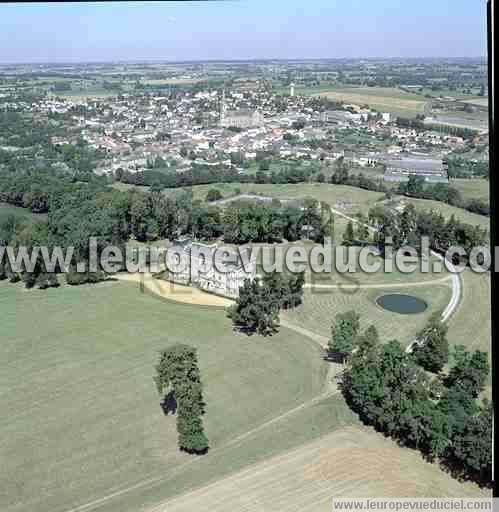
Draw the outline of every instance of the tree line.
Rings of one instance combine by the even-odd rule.
[[[397,193],[403,195],[410,197],[433,200],[445,203],[453,206],[458,207],[479,215],[490,216],[490,207],[489,202],[478,198],[464,199],[461,194],[460,191],[451,185],[444,183],[440,183],[427,185],[422,177],[410,176],[408,182],[401,182],[397,189]]]
[[[223,236],[226,243],[268,242],[293,241],[307,237],[319,242],[332,234],[333,221],[329,208],[313,200],[305,202],[303,210],[296,206],[282,206],[278,201],[255,208],[253,203],[237,202],[224,208],[193,199],[193,194],[185,191],[168,198],[159,192],[119,191],[106,186],[100,179],[83,183],[48,172],[39,172],[22,175],[15,173],[0,176],[0,200],[30,209],[34,212],[47,214],[47,218],[38,222],[4,219],[0,224],[0,239],[2,245],[15,247],[26,246],[29,252],[36,246],[47,246],[50,252],[56,246],[66,248],[72,245],[75,249],[72,263],[66,277],[68,284],[79,284],[98,281],[107,277],[101,270],[84,273],[76,273],[76,262],[88,262],[90,257],[88,243],[90,237],[98,237],[98,255],[106,245],[119,246],[125,254],[124,246],[131,238],[143,242],[150,240],[173,239],[182,235],[187,235],[195,239],[212,240]],[[38,276],[47,272],[41,261],[33,273],[22,272],[21,276],[15,275],[5,268],[1,275],[11,280],[23,279],[28,287],[37,282]]]
[[[466,252],[466,261],[473,247],[488,245],[488,236],[487,231],[478,225],[474,226],[457,220],[453,214],[446,220],[442,213],[429,210],[419,211],[410,203],[400,212],[390,210],[381,206],[376,206],[370,209],[368,216],[370,224],[378,228],[374,239],[383,255],[386,250],[388,237],[392,241],[390,245],[394,251],[404,246],[411,246],[419,252],[421,248],[421,237],[428,237],[429,248],[444,255],[451,246],[461,246]]]
[[[341,379],[341,388],[350,406],[359,416],[362,421],[397,440],[402,444],[419,450],[430,460],[439,460],[457,477],[475,480],[483,485],[489,485],[492,477],[492,404],[486,400],[479,401],[479,396],[484,390],[489,371],[487,354],[480,351],[469,352],[462,346],[455,347],[451,369],[445,371],[444,366],[448,361],[448,345],[445,328],[437,316],[432,317],[428,324],[417,336],[416,350],[411,351],[405,350],[396,339],[381,345],[377,331],[373,325],[361,333],[359,317],[353,310],[336,316],[329,348],[330,357],[335,357],[339,354],[347,363]]]

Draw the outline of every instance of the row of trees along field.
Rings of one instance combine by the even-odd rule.
[[[348,403],[365,423],[394,438],[404,445],[418,449],[430,460],[437,459],[457,477],[474,480],[483,485],[490,485],[492,476],[492,405],[485,399],[479,402],[479,397],[484,389],[489,370],[487,354],[480,351],[469,352],[462,346],[456,346],[451,367],[447,370],[449,351],[445,327],[438,316],[432,317],[426,327],[418,334],[412,351],[406,351],[395,339],[381,345],[376,328],[371,326],[361,333],[359,316],[354,310],[336,316],[329,347],[329,354],[332,359],[346,361],[341,386]]]
[[[34,246],[46,246],[51,250],[56,246],[65,247],[74,246],[73,264],[77,261],[89,262],[89,237],[98,237],[98,254],[106,245],[114,245],[124,249],[124,244],[131,239],[142,241],[161,239],[172,239],[180,235],[188,235],[196,239],[213,239],[225,236],[226,241],[235,243],[289,241],[301,239],[304,233],[319,242],[331,234],[333,224],[329,209],[321,208],[315,200],[306,202],[304,210],[291,206],[282,207],[278,202],[256,208],[246,203],[233,204],[225,209],[193,199],[192,193],[185,192],[168,199],[163,194],[138,191],[119,191],[109,188],[99,180],[82,183],[76,183],[47,172],[39,172],[20,176],[13,174],[0,176],[0,201],[28,208],[35,212],[47,212],[47,218],[36,221],[5,218],[0,224],[0,239],[2,244],[14,247],[26,246],[30,252]],[[100,272],[77,274],[72,264],[67,278],[71,284],[90,282],[106,277]],[[28,286],[32,286],[38,275],[47,271],[40,262],[33,275],[23,272],[21,276]],[[19,279],[5,265],[4,258],[0,272],[0,277],[6,277],[12,280]]]
[[[421,237],[428,237],[430,248],[443,254],[452,246],[460,246],[469,254],[474,247],[488,245],[488,236],[487,231],[479,226],[474,226],[459,221],[453,215],[446,220],[440,212],[416,210],[414,205],[409,204],[400,212],[388,209],[382,206],[377,206],[370,209],[368,217],[369,223],[377,228],[375,240],[383,255],[387,245],[386,241],[390,237],[392,242],[391,246],[394,251],[404,246],[408,245],[419,251],[421,247]]]
[[[479,215],[490,216],[490,207],[489,202],[478,198],[464,199],[460,191],[452,186],[445,183],[440,183],[429,185],[425,184],[424,178],[414,176],[410,176],[408,182],[401,182],[397,188],[397,193],[411,197],[432,200],[442,202],[457,207],[462,208]]]
[[[155,192],[119,191],[109,188],[100,179],[79,184],[46,171],[23,175],[9,174],[0,176],[0,201],[29,208],[35,212],[48,212],[47,219],[37,221],[6,219],[0,224],[0,239],[2,244],[14,247],[25,246],[30,250],[35,246],[60,247],[74,246],[74,261],[89,262],[89,237],[98,237],[98,252],[108,245],[122,246],[131,239],[142,241],[161,239],[171,239],[183,234],[198,239],[215,239],[223,236],[226,242],[233,243],[295,241],[307,236],[317,242],[333,234],[333,219],[327,206],[313,201],[305,201],[303,209],[292,206],[282,206],[277,201],[254,208],[252,204],[243,202],[234,203],[225,209],[193,199],[192,193],[184,192],[169,198]],[[470,251],[473,247],[487,244],[487,233],[479,227],[459,222],[453,216],[446,220],[440,213],[416,210],[409,204],[401,214],[380,206],[370,209],[369,222],[379,230],[375,241],[383,252],[386,238],[391,235],[393,250],[407,244],[418,249],[421,236],[428,236],[433,250],[444,252],[452,245],[459,245]],[[12,280],[24,278],[27,286],[34,286],[38,281],[42,288],[49,282],[45,278],[47,271],[40,263],[32,274],[14,275],[3,258],[0,264],[0,276]],[[73,264],[67,277],[71,285],[105,279],[103,272],[76,273]]]
[[[271,159],[270,157],[260,162],[259,170],[254,174],[240,174],[236,169],[222,165],[214,166],[193,165],[191,170],[180,173],[173,171],[166,172],[157,170],[149,170],[133,173],[128,171],[118,170],[116,178],[121,182],[131,184],[149,186],[155,189],[183,187],[204,184],[225,183],[292,184],[310,182],[327,182],[326,177],[319,165],[302,166],[298,163],[282,163],[280,171],[269,171]],[[413,197],[438,201],[482,215],[489,215],[490,209],[487,202],[478,198],[464,199],[459,191],[450,184],[425,184],[421,178],[411,177],[409,183],[401,183],[396,192]],[[372,191],[388,193],[393,192],[392,187],[386,185],[382,180],[369,177],[362,173],[349,173],[349,166],[342,158],[334,164],[335,169],[329,179],[330,183],[350,186]]]

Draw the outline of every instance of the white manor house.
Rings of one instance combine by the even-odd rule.
[[[253,279],[256,274],[256,259],[251,260],[250,251],[244,248],[238,250],[236,263],[224,263],[228,271],[222,273],[214,263],[219,256],[215,254],[217,244],[208,245],[193,241],[189,238],[175,240],[172,248],[167,250],[167,257],[169,251],[173,251],[173,247],[177,248],[171,256],[165,275],[166,279],[173,282],[197,287],[204,291],[230,298],[237,298],[239,294],[239,289],[243,284],[245,279]],[[247,258],[244,265],[241,256],[243,252]],[[210,258],[210,264],[206,264],[205,258]],[[192,251],[195,247],[198,251]]]

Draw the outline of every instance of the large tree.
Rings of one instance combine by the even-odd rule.
[[[351,310],[344,313],[338,313],[336,316],[334,325],[332,327],[332,336],[329,343],[329,352],[331,356],[338,355],[343,359],[352,353],[357,343],[357,337],[360,327],[360,316],[355,311]]]
[[[234,324],[237,328],[249,334],[257,332],[262,335],[267,335],[272,334],[278,330],[280,299],[274,294],[270,286],[266,286],[257,277],[254,280],[246,279],[239,291],[239,295],[235,304],[228,309],[228,313]]]
[[[467,352],[464,346],[459,346],[455,348],[454,357],[454,364],[445,381],[447,387],[459,387],[469,394],[471,398],[476,399],[483,390],[489,373],[489,364],[487,354],[481,351]]]
[[[442,321],[438,313],[431,317],[429,321],[422,331],[417,335],[417,339],[413,351],[416,362],[428,371],[437,373],[443,369],[444,365],[448,362],[449,352],[449,346],[447,338],[447,327]]]
[[[155,380],[159,393],[167,397],[173,397],[177,404],[177,427],[179,447],[186,452],[199,454],[206,453],[209,447],[208,441],[204,432],[202,417],[205,412],[205,404],[203,398],[203,390],[197,358],[196,349],[187,345],[176,344],[161,353],[159,362],[156,368]]]

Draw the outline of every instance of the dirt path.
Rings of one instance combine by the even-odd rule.
[[[442,321],[446,322],[456,310],[460,302],[462,295],[462,281],[459,273],[455,272],[455,267],[451,263],[450,265],[452,284],[452,295],[449,303],[442,313]],[[345,214],[336,209],[330,207],[331,211],[332,212],[354,223],[359,223],[359,220]],[[430,251],[431,254],[439,259],[443,262],[444,258],[439,254],[433,251]],[[376,232],[375,228],[367,224],[363,224],[372,232]]]
[[[145,288],[154,294],[166,299],[186,304],[208,306],[223,308],[233,304],[232,300],[219,296],[201,291],[200,289],[194,287],[181,285],[164,280],[155,278],[150,272],[145,273],[117,273],[114,277],[121,281],[131,282],[136,283]]]

